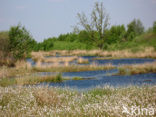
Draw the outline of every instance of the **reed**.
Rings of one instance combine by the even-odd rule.
[[[116,67],[111,64],[101,65],[92,64],[90,65],[83,65],[79,66],[75,65],[63,66],[57,65],[59,66],[48,66],[42,67],[44,66],[40,67],[34,67],[32,70],[35,72],[73,72],[88,71],[102,70],[106,70],[115,69]]]
[[[44,57],[43,62],[49,63],[62,62],[70,62],[77,59],[79,57],[75,56],[71,56],[73,57],[57,57],[45,58]]]
[[[78,57],[77,63],[80,64],[88,64],[89,63],[88,59],[83,59],[81,56],[79,59]]]
[[[132,74],[130,75],[134,74],[138,74],[151,73],[156,73],[156,62],[151,62],[153,63],[147,63],[141,64],[137,65],[139,64],[130,65],[126,65],[118,67],[119,73],[117,74],[121,75]]]
[[[47,52],[33,52],[32,55],[33,57],[38,56],[43,56],[41,57],[35,57],[38,58],[42,58],[44,56],[56,56],[58,54],[61,56],[98,56],[107,57],[122,58],[156,58],[156,52],[153,47],[147,47],[145,48],[140,51],[134,52],[130,50],[126,49],[128,50],[123,50],[111,51],[95,50],[69,50],[71,51],[65,50],[55,50]]]
[[[0,86],[7,87],[5,86],[18,85],[31,85],[38,84],[44,82],[48,82],[46,83],[51,82],[62,82],[63,80],[63,78],[61,74],[57,74],[56,76],[28,76],[24,77],[10,78],[4,78],[0,79]]]

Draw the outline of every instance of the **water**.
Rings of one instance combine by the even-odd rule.
[[[117,69],[112,69],[114,70],[104,70],[90,71],[76,72],[66,72],[62,74],[64,78],[65,77],[70,77],[68,78],[72,77],[76,77],[89,78],[100,78],[104,76],[108,76],[119,72],[118,71]]]
[[[110,63],[111,64],[117,66],[117,65],[132,64],[142,64],[148,62],[152,62],[156,61],[156,59],[148,58],[131,58],[117,59],[112,59],[98,60],[93,60],[98,57],[94,56],[82,56],[82,58],[87,59],[89,60],[89,64],[95,63],[99,65],[102,65]],[[28,60],[27,58],[27,62],[28,62],[33,66],[36,64],[33,60],[29,58]],[[70,62],[70,64],[77,65],[89,65],[87,64],[77,64],[77,60],[73,60],[75,61]],[[42,63],[42,65],[48,65],[46,64],[50,65],[50,63]],[[70,57],[68,56],[57,56],[60,57]],[[63,64],[63,62],[60,62],[60,64]],[[48,58],[50,58],[49,56]]]
[[[132,64],[140,64],[148,62],[152,62],[156,61],[156,59],[148,58],[130,58],[116,59],[112,59],[98,60],[93,60],[98,57],[93,56],[89,57],[91,56],[83,56],[84,59],[88,59],[90,64],[93,63],[95,63],[101,65],[111,63],[113,65],[117,65]],[[100,58],[99,56],[98,58]]]
[[[139,86],[140,85],[156,85],[156,73],[152,73],[133,75],[119,76],[115,76],[112,74],[118,73],[118,70],[116,69],[112,69],[114,70],[101,70],[93,71],[75,72],[68,72],[62,73],[63,78],[64,77],[71,78],[70,80],[67,80],[60,83],[43,83],[39,85],[45,85],[49,84],[49,86],[64,87],[75,88],[79,90],[81,90],[93,88],[99,86],[103,86],[108,85],[116,87],[119,86],[135,85]],[[84,56],[81,58],[87,59],[89,60],[89,64],[95,63],[101,65],[111,63],[111,64],[116,66],[121,65],[130,64],[128,65],[135,64],[142,64],[148,62],[152,62],[156,61],[156,59],[146,58],[130,58],[120,59],[116,59],[94,60],[97,57],[95,56]],[[42,72],[34,74],[35,75],[42,76],[55,75],[58,73],[50,72]],[[31,59],[27,59],[28,62],[32,64],[33,67],[35,64],[35,62]],[[72,80],[73,77],[80,77],[84,79],[82,80]],[[72,64],[79,65],[76,60],[72,62],[69,63]],[[58,57],[60,57],[59,55]],[[89,78],[91,79],[88,79]]]
[[[146,74],[137,75],[123,76],[101,76],[95,79],[78,80],[70,80],[64,81],[60,83],[49,83],[49,86],[62,87],[66,87],[80,89],[78,90],[84,89],[82,90],[86,89],[95,88],[93,87],[102,86],[109,85],[115,87],[122,86],[122,87],[130,85],[138,85],[136,86],[143,85],[155,85],[156,83],[156,73],[150,73]],[[44,82],[43,84],[45,84]]]

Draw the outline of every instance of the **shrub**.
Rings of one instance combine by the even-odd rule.
[[[33,39],[30,35],[28,31],[24,28],[26,27],[22,27],[19,23],[17,26],[14,26],[10,28],[9,33],[10,50],[12,53],[15,59],[21,59],[26,57],[30,51],[35,41]]]

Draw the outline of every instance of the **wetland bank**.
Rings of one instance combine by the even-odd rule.
[[[109,15],[106,11],[103,3],[97,2],[94,5],[89,20],[88,15],[78,13],[78,25],[74,26],[74,30],[72,32],[65,34],[61,34],[57,37],[52,37],[45,39],[41,42],[34,39],[26,28],[20,24],[16,26],[11,26],[9,30],[0,32],[0,117],[25,117],[29,116],[50,117],[115,117],[139,116],[141,117],[148,116],[156,116],[156,20],[151,28],[146,29],[140,19],[134,19],[127,25],[109,25]],[[24,6],[19,8],[25,10]],[[52,32],[56,30],[55,28]]]

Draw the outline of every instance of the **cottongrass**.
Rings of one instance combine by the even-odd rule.
[[[0,116],[6,117],[15,116],[23,116],[21,117],[28,116],[36,116],[43,117],[47,116],[56,117],[93,117],[91,116],[98,117],[122,117],[133,116],[123,113],[122,114],[123,109],[123,105],[130,109],[132,105],[133,106],[138,106],[141,108],[152,108],[156,109],[156,86],[145,86],[139,87],[135,86],[131,86],[123,88],[115,88],[107,86],[107,87],[96,88],[88,91],[86,92],[77,92],[76,90],[57,88],[45,86],[35,87],[31,86],[29,87],[8,87],[4,88],[0,87]],[[143,117],[146,115],[138,115]],[[156,116],[156,114],[152,116]]]

